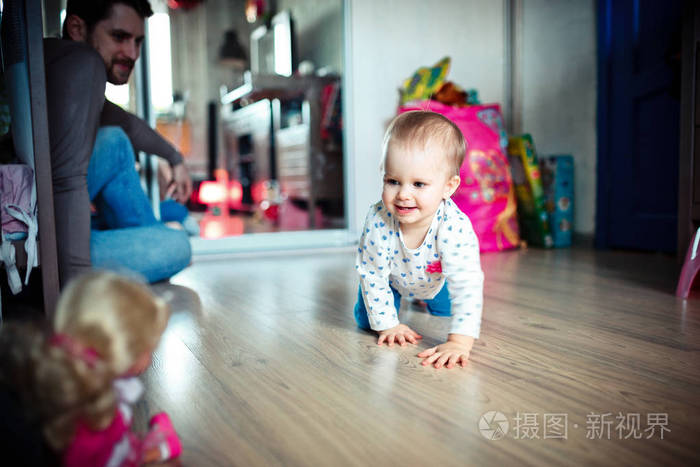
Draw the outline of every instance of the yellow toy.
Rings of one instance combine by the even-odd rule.
[[[423,67],[418,69],[411,78],[405,80],[401,92],[401,105],[411,101],[429,99],[431,95],[437,92],[443,84],[448,71],[451,59],[448,57],[444,57],[432,67]]]

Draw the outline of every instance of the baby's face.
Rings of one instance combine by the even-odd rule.
[[[382,199],[389,212],[397,217],[402,227],[417,228],[423,227],[427,230],[431,223],[434,215],[443,199],[447,199],[452,194],[459,184],[459,177],[453,174],[450,166],[445,155],[437,149],[424,149],[414,148],[409,145],[390,145],[386,154]]]

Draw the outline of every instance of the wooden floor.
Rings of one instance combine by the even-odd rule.
[[[156,290],[173,302],[174,313],[146,376],[147,394],[137,410],[137,424],[144,425],[146,413],[168,410],[184,442],[183,466],[318,465],[687,465],[700,462],[700,297],[685,302],[673,296],[678,269],[675,259],[667,256],[582,249],[552,251],[532,250],[484,255],[485,304],[481,338],[476,343],[467,369],[437,370],[420,366],[416,353],[445,339],[450,318],[433,317],[416,308],[402,312],[402,320],[425,336],[420,346],[377,348],[375,336],[355,328],[352,311],[357,291],[352,252],[294,255],[198,262]],[[638,415],[639,430],[632,425]]]

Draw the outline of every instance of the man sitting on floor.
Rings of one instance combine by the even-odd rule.
[[[151,282],[167,279],[188,265],[192,256],[186,232],[168,228],[156,219],[134,168],[134,149],[164,157],[173,168],[176,200],[185,203],[191,192],[192,184],[180,153],[142,120],[104,99],[106,81],[118,85],[127,83],[144,38],[144,20],[153,14],[148,0],[68,0],[62,39],[44,40],[48,111],[60,280],[62,284],[91,267],[135,271]],[[97,214],[91,225],[90,201],[97,207]]]

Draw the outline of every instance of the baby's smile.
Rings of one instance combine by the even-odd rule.
[[[416,206],[405,206],[395,205],[395,207],[397,214],[401,215],[405,215],[410,213],[417,209]]]

